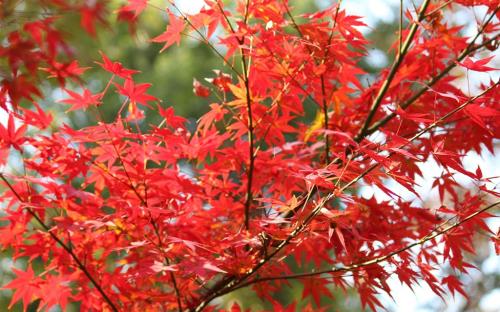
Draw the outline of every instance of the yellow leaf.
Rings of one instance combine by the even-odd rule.
[[[304,141],[307,142],[310,138],[313,133],[318,130],[323,128],[324,126],[324,118],[323,114],[319,109],[316,114],[316,116],[313,122],[310,127],[306,130],[304,138]]]

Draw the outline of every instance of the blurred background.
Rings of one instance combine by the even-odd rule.
[[[126,67],[140,70],[137,81],[153,83],[149,93],[162,100],[163,107],[173,106],[177,114],[188,118],[193,128],[199,116],[207,111],[212,99],[193,96],[193,77],[202,82],[206,77],[214,77],[213,69],[229,72],[209,47],[192,38],[184,37],[180,47],[174,46],[159,54],[162,44],[151,44],[150,39],[163,32],[167,21],[167,16],[158,9],[164,7],[168,1],[149,1],[158,8],[150,7],[141,14],[135,34],[131,35],[127,24],[117,21],[114,12],[124,1],[111,0],[105,22],[98,27],[96,37],[92,38],[81,30],[79,17],[70,12],[65,13],[58,22],[66,32],[67,40],[74,49],[75,57],[83,67],[92,67],[82,78],[92,91],[102,90],[111,76],[93,62],[102,60],[98,51],[102,51],[114,60],[120,60]],[[389,279],[393,290],[392,298],[384,294],[379,299],[392,311],[498,311],[498,299],[500,295],[500,258],[496,256],[486,235],[479,233],[476,238],[477,255],[470,255],[470,260],[479,268],[463,279],[471,300],[467,302],[462,296],[446,297],[446,303],[437,297],[426,287],[417,287],[412,290],[400,284],[397,278]],[[374,79],[378,71],[392,63],[393,54],[388,52],[390,44],[395,40],[398,28],[400,0],[344,0],[341,7],[354,15],[364,16],[365,26],[361,30],[372,43],[365,58],[359,63],[367,71],[366,80]],[[5,42],[6,35],[27,20],[36,20],[46,13],[40,8],[39,1],[0,0],[0,4],[7,13],[0,20],[0,42]],[[42,83],[43,93],[47,96],[39,103],[43,108],[51,112],[58,123],[64,122],[78,128],[95,122],[90,115],[80,111],[65,113],[67,107],[56,102],[66,96],[53,80]],[[349,291],[345,293],[333,289],[334,298],[322,298],[325,304],[330,304],[328,311],[362,311],[357,293]],[[219,303],[230,305],[235,301],[254,311],[272,310],[272,306],[263,302],[249,289],[243,289],[220,299]],[[450,23],[468,26],[463,29],[464,35],[471,36],[476,30],[475,17],[484,15],[484,8],[478,7],[476,11],[462,10],[457,6],[447,17]],[[481,155],[475,154],[467,155],[471,168],[476,168],[478,164],[491,176],[500,176],[500,158],[485,151]],[[313,302],[301,298],[303,283],[291,281],[290,286],[279,293],[276,300],[288,305],[297,300],[296,310],[300,311]],[[23,260],[12,261],[9,250],[0,250],[0,285],[5,285],[12,277],[11,266],[23,267]],[[299,0],[290,2],[293,7],[293,14],[316,11],[336,2],[326,0]],[[102,110],[105,120],[113,120],[121,104],[119,96],[111,91],[105,98]],[[202,6],[202,0],[177,0],[178,7],[185,12],[194,12]],[[420,182],[428,191],[428,196],[420,205],[438,205],[434,191],[424,177]],[[13,292],[0,289],[0,311],[6,311]],[[489,74],[475,74],[468,77],[476,86],[478,82],[491,79]],[[434,163],[422,165],[422,171],[432,177],[438,169]],[[160,116],[148,113],[146,123],[159,124]],[[361,196],[381,196],[376,190],[362,189]],[[457,83],[465,88],[468,79],[464,76]],[[0,122],[5,123],[6,114],[0,109]],[[38,305],[34,301],[27,310],[36,311]],[[19,302],[11,311],[23,311],[22,306]],[[410,2],[403,1],[405,9],[414,7]],[[500,154],[500,142],[496,142],[496,155]],[[4,64],[0,58],[0,74]],[[230,7],[235,1],[225,1]],[[79,310],[74,305],[71,310]],[[498,66],[498,54],[496,60]]]

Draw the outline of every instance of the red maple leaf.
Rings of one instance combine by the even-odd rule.
[[[492,67],[486,66],[485,65],[491,61],[494,57],[495,56],[491,56],[480,60],[474,61],[469,57],[468,57],[461,63],[457,63],[464,67],[470,70],[482,72],[492,71],[495,70],[499,70],[497,69]]]
[[[81,27],[91,35],[91,36],[95,36],[96,34],[95,26],[96,22],[101,22],[99,23],[105,24],[106,22],[104,16],[106,9],[104,3],[95,1],[93,5],[87,3],[80,8],[81,20]]]
[[[170,46],[175,43],[179,44],[181,39],[181,34],[184,29],[185,24],[183,19],[178,17],[171,13],[169,13],[169,17],[170,23],[164,32],[158,36],[152,39],[153,42],[166,42],[160,51],[161,52],[166,49]]]
[[[459,292],[461,294],[465,297],[468,298],[467,293],[464,291],[463,286],[459,279],[455,276],[452,275],[445,277],[442,279],[442,283],[447,285],[448,288],[454,297],[455,293],[455,292]]]
[[[40,129],[45,129],[50,126],[51,122],[52,122],[53,118],[51,114],[47,113],[42,109],[38,103],[34,102],[33,103],[34,107],[35,105],[36,111],[33,111],[20,107],[23,113],[22,119],[27,123]]]
[[[194,94],[200,97],[208,97],[210,94],[210,89],[202,85],[197,79],[193,79],[193,90]]]
[[[40,288],[41,297],[43,298],[41,306],[43,307],[46,306],[48,311],[52,307],[58,305],[65,311],[68,300],[71,296],[71,289],[69,286],[69,282],[64,276],[60,276],[48,275],[45,283],[42,284]]]
[[[109,72],[122,78],[126,78],[126,79],[130,78],[133,74],[139,73],[139,71],[125,68],[120,62],[116,62],[112,61],[102,52],[100,52],[101,56],[103,60],[103,63],[95,62],[99,65],[105,70]]]
[[[92,94],[88,89],[84,89],[82,94],[70,90],[64,89],[69,94],[71,98],[66,99],[59,101],[67,104],[74,105],[67,111],[79,110],[77,109],[82,109],[86,110],[89,106],[96,106],[100,105],[101,101],[101,94]]]
[[[0,147],[8,147],[12,146],[20,151],[21,149],[20,145],[24,142],[24,134],[28,126],[24,124],[16,129],[15,121],[14,116],[10,114],[8,120],[6,129],[0,122]]]
[[[307,296],[312,296],[316,305],[319,307],[321,306],[321,296],[324,295],[331,298],[332,296],[330,291],[325,285],[324,281],[322,279],[311,277],[313,278],[308,278],[303,281],[304,287],[302,294],[303,299],[309,297]]]
[[[123,12],[133,12],[134,16],[135,17],[136,17],[147,7],[148,1],[149,0],[128,0],[128,4],[121,7],[118,11],[119,14]]]
[[[130,101],[134,103],[138,103],[146,106],[152,108],[146,102],[153,101],[157,101],[159,100],[155,97],[146,93],[147,89],[151,88],[151,84],[147,83],[135,84],[133,80],[129,79],[126,79],[123,86],[116,84],[119,93],[129,98]]]
[[[10,309],[17,301],[21,300],[23,301],[24,311],[26,311],[27,307],[34,299],[39,297],[40,293],[40,289],[39,284],[32,268],[29,265],[26,272],[15,268],[12,269],[15,274],[16,274],[17,278],[16,278],[2,288],[11,289],[16,289],[13,296],[8,308]]]
[[[48,78],[57,78],[60,84],[64,85],[66,78],[71,78],[76,80],[80,80],[79,76],[83,74],[90,67],[80,67],[77,60],[73,60],[72,62],[68,63],[60,63],[54,60],[50,65],[52,66],[48,68],[40,68],[40,69],[49,73]]]

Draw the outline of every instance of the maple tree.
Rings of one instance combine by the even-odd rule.
[[[487,233],[499,251],[498,229],[491,229],[486,222],[499,202],[486,203],[486,194],[498,199],[499,193],[483,170],[468,171],[463,156],[470,151],[493,150],[494,141],[500,137],[498,80],[479,85],[477,92],[466,93],[456,86],[459,70],[489,72],[496,70],[487,51],[497,50],[500,14],[497,0],[426,1],[404,12],[392,51],[395,61],[368,84],[359,63],[370,45],[358,28],[364,25],[362,17],[348,15],[339,2],[321,11],[297,15],[287,0],[240,0],[226,4],[217,0],[205,0],[205,6],[196,14],[184,14],[173,1],[161,9],[144,0],[128,0],[116,11],[107,10],[107,0],[79,1],[45,0],[39,4],[52,16],[21,23],[0,47],[0,56],[10,69],[0,81],[0,108],[9,114],[7,125],[0,125],[0,165],[5,166],[11,158],[21,159],[23,173],[0,173],[3,186],[0,246],[12,250],[14,259],[27,258],[27,269],[13,269],[16,278],[2,287],[14,290],[11,306],[21,300],[25,309],[36,299],[40,309],[77,302],[84,311],[184,311],[219,310],[213,299],[246,287],[273,304],[275,311],[294,311],[296,303],[284,306],[272,296],[295,278],[304,284],[303,298],[311,297],[314,307],[323,309],[321,296],[331,296],[331,287],[357,289],[362,305],[373,310],[382,305],[376,294],[392,291],[386,281],[392,274],[409,287],[423,280],[440,297],[446,292],[467,295],[457,277],[472,268],[463,255],[474,251],[471,237],[480,230]],[[93,37],[107,14],[116,14],[118,19],[129,23],[132,33],[140,26],[140,13],[149,8],[165,12],[169,20],[163,33],[151,35],[151,41],[163,51],[181,43],[183,36],[193,36],[210,47],[221,60],[221,68],[205,80],[193,79],[193,93],[207,103],[208,112],[199,119],[195,130],[188,129],[187,122],[148,91],[150,84],[137,82],[134,77],[137,72],[108,57],[104,50],[96,64],[110,75],[103,90],[94,90],[83,81],[87,68],[80,65],[57,22],[57,13],[78,12],[83,30]],[[66,97],[55,105],[92,114],[98,122],[78,130],[56,120],[36,102],[45,97],[40,87],[44,79],[55,80]],[[420,198],[423,194],[415,181],[422,174],[420,165],[433,158],[443,171],[432,184],[440,192],[441,207],[419,206],[386,186],[390,179]],[[486,6],[485,15],[477,20],[477,33],[465,38],[461,28],[446,21],[446,12],[458,7],[469,9],[479,5]],[[113,121],[105,122],[100,111],[105,94],[116,91],[123,99]],[[364,198],[359,191],[364,186],[377,188],[391,199]],[[476,183],[480,193],[471,192],[454,178],[463,174]],[[144,124],[144,114],[159,114],[164,118],[160,124]],[[456,274],[440,277],[437,270],[447,263]],[[38,258],[43,262],[43,272],[34,272],[32,264]],[[294,272],[288,260],[292,258],[302,271]],[[313,109],[317,118],[308,118],[305,111]],[[304,271],[312,263],[316,270]]]

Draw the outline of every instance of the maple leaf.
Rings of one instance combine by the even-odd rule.
[[[21,150],[21,145],[24,141],[24,134],[27,128],[26,123],[19,127],[16,127],[15,121],[13,115],[9,115],[7,123],[7,127],[6,129],[2,123],[0,123],[0,147],[8,147],[12,146],[18,150]]]
[[[128,4],[121,7],[118,11],[119,14],[123,12],[133,12],[134,16],[136,17],[146,8],[148,4],[148,0],[128,0]]]
[[[175,43],[179,44],[181,39],[181,34],[184,29],[185,25],[184,20],[169,12],[169,20],[170,22],[165,31],[161,34],[151,40],[153,42],[159,42],[157,43],[166,42],[160,51],[161,53],[170,46]]]
[[[109,59],[103,52],[100,52],[102,59],[103,59],[103,63],[95,62],[99,65],[105,70],[109,72],[122,78],[129,79],[130,79],[133,74],[139,73],[139,71],[125,68],[120,62],[114,62]]]
[[[167,109],[163,109],[162,107],[158,105],[158,111],[161,116],[164,117],[168,125],[169,125],[175,129],[182,128],[184,128],[185,122],[186,124],[186,119],[182,117],[175,115],[175,112],[173,107],[168,107]]]
[[[33,270],[31,266],[28,266],[26,271],[20,270],[12,267],[13,272],[17,277],[9,283],[1,288],[10,289],[15,289],[14,294],[8,308],[10,309],[17,301],[22,300],[24,309],[25,312],[30,303],[35,299],[40,297],[40,284],[35,275]]]
[[[459,292],[461,294],[466,298],[468,298],[468,294],[464,291],[462,283],[459,280],[456,276],[450,275],[449,276],[442,278],[442,283],[446,285],[451,292],[453,296],[455,296],[455,292]]]
[[[497,256],[500,255],[500,228],[499,228],[496,235],[491,237],[492,242],[494,243],[495,251],[495,252]]]
[[[483,128],[487,130],[488,130],[487,126],[483,119],[490,118],[498,118],[500,115],[500,111],[493,108],[481,106],[476,104],[469,104],[464,110],[465,113],[477,124]]]
[[[200,97],[208,97],[210,94],[210,89],[202,85],[197,79],[193,79],[193,90],[194,94]]]
[[[382,303],[380,302],[376,296],[376,291],[372,288],[366,285],[361,285],[358,289],[359,294],[362,307],[364,308],[368,305],[370,307],[372,311],[377,311],[376,306],[382,307]]]
[[[88,89],[84,89],[82,94],[70,90],[64,89],[70,96],[70,98],[59,101],[63,103],[72,105],[72,107],[67,111],[71,111],[81,109],[85,110],[89,107],[93,106],[97,106],[101,104],[101,100],[102,94],[92,94]]]
[[[206,81],[213,84],[219,89],[225,92],[229,91],[229,84],[231,83],[232,79],[230,75],[226,73],[224,73],[219,70],[213,70],[217,77],[213,78],[205,78]]]
[[[71,299],[71,289],[69,286],[69,281],[63,276],[47,275],[45,283],[42,283],[40,289],[40,296],[42,299],[41,307],[46,307],[48,311],[49,309],[59,304],[63,311],[65,312],[69,297]]]
[[[146,102],[153,101],[158,101],[158,99],[153,96],[146,93],[147,89],[151,87],[150,83],[135,84],[132,79],[126,79],[123,86],[119,85],[120,84],[115,84],[118,89],[119,93],[129,98],[130,101],[134,103],[138,103],[151,108]]]
[[[491,56],[480,60],[475,61],[468,57],[462,62],[461,63],[459,62],[460,65],[470,70],[482,72],[492,71],[494,70],[498,70],[498,69],[486,66],[485,65],[491,61],[494,57],[495,56]]]
[[[137,16],[133,13],[135,12],[131,11],[125,10],[126,11],[118,10],[117,20],[120,21],[127,23],[129,28],[129,32],[131,35],[135,35],[137,30]]]
[[[48,78],[57,78],[60,84],[64,86],[66,78],[71,78],[77,80],[81,80],[79,76],[83,74],[90,67],[80,67],[77,60],[73,60],[72,62],[68,63],[61,63],[53,61],[50,68],[40,68],[40,69],[49,73]]]
[[[328,297],[332,298],[332,295],[329,289],[325,285],[324,281],[320,278],[316,278],[312,277],[313,278],[308,278],[303,281],[304,288],[302,294],[302,299],[306,298],[311,295],[317,307],[321,307],[321,295],[324,295]]]
[[[32,102],[36,109],[36,112],[27,109],[21,108],[23,115],[21,118],[27,123],[34,126],[39,128],[40,129],[45,129],[50,126],[51,123],[53,119],[52,115],[44,111],[37,102]]]
[[[22,98],[32,101],[35,96],[42,96],[42,94],[32,80],[28,76],[24,75],[20,75],[13,77],[9,80],[5,79],[1,82],[1,94],[6,94],[8,95],[13,106],[17,108],[19,104]],[[0,105],[2,105],[1,101]]]
[[[95,25],[98,21],[103,24],[107,24],[104,17],[106,10],[104,3],[97,1],[86,3],[80,7],[81,22],[81,26],[86,32],[92,36],[96,35]]]

